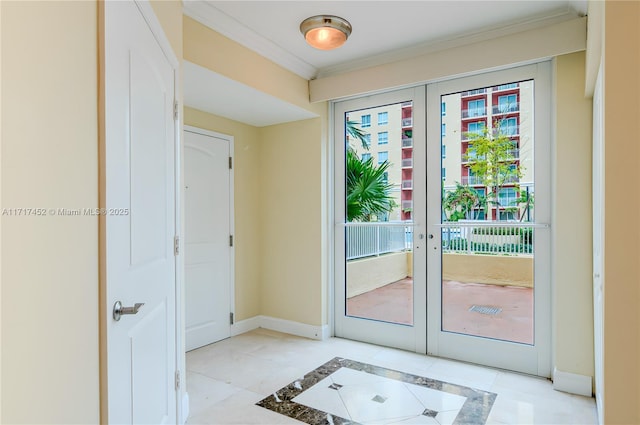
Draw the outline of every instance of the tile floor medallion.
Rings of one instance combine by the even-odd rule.
[[[257,403],[257,405],[311,425],[373,424],[377,425],[390,424],[485,424],[497,395],[492,393],[342,358],[336,357]]]

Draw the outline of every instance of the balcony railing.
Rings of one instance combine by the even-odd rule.
[[[413,181],[411,180],[403,180],[402,183],[402,189],[405,190],[409,190],[413,188]]]
[[[412,158],[406,158],[401,160],[401,167],[404,168],[412,168],[413,166],[413,162]]]
[[[476,152],[467,150],[463,155],[462,162],[474,162],[477,160],[478,156]],[[507,151],[506,152],[506,158],[502,161],[509,161],[519,159],[519,149],[512,149]]]
[[[519,83],[511,83],[507,84],[501,85],[494,87],[493,88],[493,92],[509,90],[511,90],[515,89],[519,87]]]
[[[487,115],[486,108],[476,108],[472,109],[466,109],[462,110],[462,118],[468,118],[483,117]]]
[[[412,237],[413,228],[411,223],[403,222],[369,222],[365,223],[346,223],[346,259],[351,260],[360,258],[377,256],[389,253],[406,251],[412,249]]]
[[[413,202],[410,200],[405,200],[401,201],[401,206],[402,210],[412,210],[413,206]]]
[[[411,138],[403,138],[402,141],[402,147],[405,148],[413,147],[413,139]]]
[[[534,228],[539,226],[529,223],[503,222],[473,221],[445,223],[441,225],[443,253],[483,254],[520,255],[533,253]]]
[[[512,103],[514,104],[500,105],[494,105],[492,109],[494,115],[505,114],[507,114],[520,111],[519,110],[519,103]]]
[[[483,184],[483,180],[478,176],[462,176],[461,178],[462,182],[460,182],[464,185],[481,185]]]
[[[505,126],[497,128],[494,128],[493,133],[494,136],[497,136],[502,135],[510,137],[514,137],[519,135],[519,125],[513,125],[509,126]]]
[[[480,88],[482,89],[478,89],[467,91],[465,91],[461,92],[461,97],[476,96],[474,95],[485,94],[486,92],[486,88]]]
[[[402,127],[411,127],[412,125],[412,118],[403,118],[402,121]]]

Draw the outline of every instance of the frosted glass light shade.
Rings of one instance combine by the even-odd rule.
[[[352,28],[348,21],[336,16],[328,15],[318,15],[305,19],[300,25],[300,30],[308,44],[315,48],[323,50],[329,50],[337,48],[343,45],[351,33]]]

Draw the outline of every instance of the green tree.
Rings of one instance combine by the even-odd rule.
[[[485,208],[487,216],[489,216],[488,206],[493,205],[501,207],[498,195],[505,185],[515,183],[518,190],[517,184],[522,175],[523,169],[517,161],[516,149],[517,144],[504,133],[501,121],[496,121],[493,126],[493,130],[485,129],[480,133],[468,133],[469,147],[463,158],[470,162],[469,168],[478,179],[479,183],[487,187],[487,203]]]
[[[355,121],[347,121],[346,124],[347,135],[356,140],[360,141],[362,148],[369,151],[369,143],[366,137],[367,133],[361,129],[357,127],[358,123]]]
[[[481,199],[477,192],[467,185],[463,185],[456,181],[456,187],[454,190],[446,192],[443,197],[443,208],[449,221],[457,221],[461,219],[473,219],[474,208],[481,205]]]
[[[348,222],[357,221],[365,222],[371,221],[376,217],[391,212],[397,205],[390,194],[393,185],[388,183],[385,174],[390,164],[386,161],[379,165],[374,164],[372,158],[362,161],[354,150],[349,148],[346,152],[347,156],[346,163],[346,200],[347,218]]]

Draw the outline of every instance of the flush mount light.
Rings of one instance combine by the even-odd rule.
[[[317,15],[305,19],[300,25],[300,31],[304,36],[308,44],[315,48],[323,50],[329,50],[337,48],[343,45],[351,33],[352,28],[349,22],[342,18],[331,15]]]

